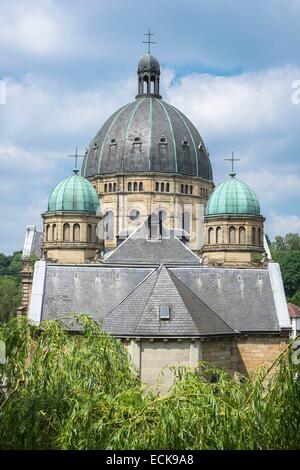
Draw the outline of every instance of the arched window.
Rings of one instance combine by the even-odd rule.
[[[262,243],[261,230],[259,227],[257,231],[258,244],[261,245]]]
[[[159,189],[159,184],[157,181],[155,187],[157,189],[155,189],[158,193]]]
[[[154,94],[155,92],[155,77],[152,77],[151,75],[151,91],[150,89],[151,94]]]
[[[210,227],[208,230],[208,244],[213,244],[214,240],[213,239],[214,231],[213,227]]]
[[[170,190],[170,184],[168,183],[166,183],[166,192],[169,192]]]
[[[229,226],[229,243],[234,244],[232,243],[236,243],[236,232],[235,227],[231,226],[230,228]]]
[[[161,192],[165,192],[164,191],[165,186],[163,182],[161,184]]]
[[[57,241],[57,225],[55,224],[53,224],[52,229],[52,241]]]
[[[109,192],[112,192],[112,183],[109,183]]]
[[[190,234],[191,230],[191,216],[189,212],[183,212],[182,215],[182,229],[186,231],[186,232]]]
[[[104,191],[106,194],[107,190],[107,184],[104,184]]]
[[[63,229],[63,240],[69,242],[70,240],[70,225],[68,224],[64,224]]]
[[[90,242],[92,241],[92,226],[93,225],[89,224],[87,226],[87,241]]]
[[[162,237],[162,221],[160,216],[161,215],[153,213],[148,219],[148,228],[149,238],[152,239],[161,239]]]
[[[143,191],[143,182],[140,182],[139,185],[139,191]]]
[[[164,223],[166,221],[167,217],[167,212],[165,210],[161,209],[160,211],[159,209],[158,215],[160,220]]]
[[[136,183],[135,181],[133,187],[134,191],[137,191],[138,187],[137,181]]]
[[[50,226],[49,223],[46,227],[46,241],[50,241]]]
[[[244,227],[240,227],[239,230],[239,244],[245,244],[245,229]]]
[[[108,240],[113,240],[114,238],[114,215],[112,211],[108,211],[106,214],[105,219],[105,238]]]
[[[256,231],[255,227],[252,227],[252,244],[255,245],[256,243]]]
[[[117,183],[115,183],[117,182],[113,183],[113,191],[116,192],[117,190]]]
[[[190,185],[190,193],[192,196],[193,192],[193,187],[194,186]]]
[[[80,240],[80,225],[78,224],[74,224],[73,229],[73,241],[75,242],[79,242]]]
[[[185,185],[185,193],[188,194],[188,185]]]
[[[216,244],[222,243],[221,242],[221,237],[222,231],[221,227],[217,227],[216,230]]]
[[[181,184],[181,193],[184,193],[184,186],[185,185]]]
[[[130,181],[128,184],[128,191],[132,191],[132,184]]]

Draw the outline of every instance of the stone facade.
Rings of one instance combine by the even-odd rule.
[[[28,307],[30,302],[32,290],[33,275],[34,267],[32,261],[28,258],[22,258],[22,265],[20,274],[22,279],[21,284],[21,304],[17,311],[17,316],[21,316],[23,315],[27,316],[28,312]]]
[[[241,335],[237,338],[185,339],[142,339],[122,340],[131,358],[138,375],[144,383],[152,385],[157,384],[161,390],[166,391],[172,384],[174,380],[174,375],[170,367],[175,366],[195,367],[200,360],[226,370],[232,374],[236,372],[246,376],[250,375],[259,367],[263,366],[270,367],[286,345],[289,340],[288,335]]]
[[[217,264],[229,266],[238,266],[249,265],[260,260],[264,251],[264,218],[261,216],[253,216],[249,215],[245,216],[219,216],[212,217],[205,217],[205,240],[203,250],[203,256],[206,260],[207,264]]]
[[[90,180],[99,195],[102,211],[105,217],[105,247],[111,249],[117,247],[117,236],[123,231],[132,232],[141,223],[154,213],[158,214],[160,210],[163,214],[163,222],[166,227],[185,230],[190,236],[189,248],[198,253],[203,245],[203,231],[204,211],[209,197],[213,190],[213,183],[200,177],[184,176],[159,173],[125,174],[120,174],[97,176]]]
[[[94,214],[75,212],[57,212],[53,213],[47,212],[42,215],[44,222],[44,235],[43,250],[45,258],[51,261],[63,263],[86,263],[91,261],[95,258],[97,251],[101,249],[102,244],[97,235],[97,228],[100,217]]]

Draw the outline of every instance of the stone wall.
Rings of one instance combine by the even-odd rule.
[[[225,369],[232,374],[237,372],[247,376],[260,366],[270,366],[286,345],[289,336],[275,336],[261,335],[259,336],[242,336],[238,338],[219,338],[207,340],[191,339],[179,340],[159,339],[155,340],[143,339],[138,340],[134,339],[124,342],[139,376],[144,383],[152,385],[157,384],[160,390],[167,391],[174,381],[174,374],[167,366],[196,366],[198,362],[203,360],[217,367]]]
[[[273,364],[274,361],[287,344],[288,340],[288,336],[244,336],[239,338],[237,342],[233,344],[232,354],[235,365],[235,370],[243,374],[249,374],[262,365],[269,367]]]
[[[183,212],[188,213],[190,219],[185,229],[191,236],[189,247],[196,251],[201,249],[203,244],[203,228],[204,208],[213,189],[213,183],[198,177],[162,174],[150,174],[134,175],[107,175],[94,177],[91,181],[100,196],[102,214],[113,213],[113,227],[108,231],[113,234],[110,239],[105,240],[105,247],[111,249],[117,245],[116,236],[124,230],[134,231],[138,225],[146,220],[148,216],[161,210],[166,214],[166,218],[163,222],[167,228],[183,229]],[[133,220],[131,216],[133,210],[139,211],[139,219]]]

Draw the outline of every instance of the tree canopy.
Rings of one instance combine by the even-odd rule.
[[[300,306],[300,238],[299,234],[293,233],[289,233],[284,237],[280,236],[276,236],[274,242],[271,243],[271,251],[273,259],[280,264],[285,291],[287,296],[290,301]]]
[[[260,370],[251,379],[233,377],[224,371],[203,363],[193,369],[182,367],[174,370],[177,377],[175,384],[166,395],[158,395],[151,389],[141,384],[133,369],[126,351],[120,341],[102,332],[99,326],[87,317],[82,315],[77,318],[82,328],[82,335],[71,335],[58,320],[44,322],[40,329],[23,318],[14,319],[0,328],[0,337],[6,346],[7,359],[0,367],[0,381],[3,385],[0,394],[0,449],[228,449],[300,449],[300,390],[299,367],[290,361],[288,350],[276,362],[276,372],[270,376],[270,371]]]

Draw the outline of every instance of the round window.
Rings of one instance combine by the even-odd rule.
[[[132,222],[137,222],[139,220],[140,216],[140,212],[136,209],[132,209],[129,214],[129,217]]]

